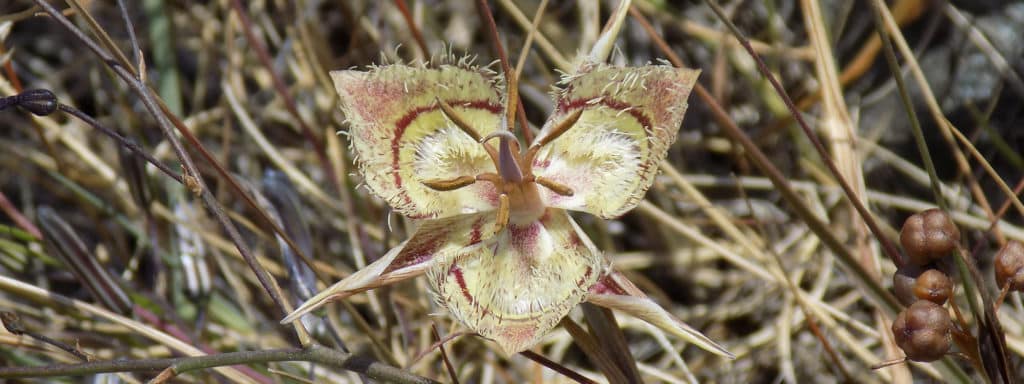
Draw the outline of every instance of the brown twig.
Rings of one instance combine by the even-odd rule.
[[[387,382],[404,383],[437,383],[435,381],[389,366],[350,354],[318,346],[312,346],[304,349],[297,348],[234,352],[213,355],[171,358],[128,360],[114,360],[96,361],[78,364],[61,364],[38,366],[22,366],[0,367],[0,378],[6,379],[72,376],[114,372],[150,372],[167,370],[171,372],[160,377],[167,379],[188,372],[210,368],[244,364],[254,364],[287,361],[302,361],[313,362],[345,369]]]
[[[883,233],[872,215],[860,200],[856,198],[857,194],[849,183],[843,176],[815,132],[803,118],[801,114],[782,86],[767,67],[762,59],[753,49],[748,40],[743,34],[727,17],[715,0],[704,0],[714,12],[726,25],[739,41],[741,45],[754,60],[760,72],[770,83],[780,97],[819,155],[821,159],[844,192],[851,204],[857,211],[881,245],[886,255],[898,265],[903,265],[903,256],[888,237]]]
[[[424,57],[429,57],[430,53],[426,43],[419,29],[415,23],[412,15],[405,1],[403,0],[394,0],[394,3],[405,20],[421,54]]]
[[[445,349],[438,330],[436,323],[431,323],[431,329],[434,336],[438,341],[438,349],[441,355],[443,361],[445,365],[446,370],[450,378],[454,384],[458,384],[459,382],[456,371]]]
[[[282,99],[287,110],[299,125],[304,137],[312,146],[325,175],[331,183],[332,187],[336,190],[340,188],[340,183],[335,177],[335,173],[331,164],[328,159],[323,145],[316,137],[314,133],[305,120],[299,113],[294,99],[289,92],[284,82],[274,69],[271,57],[266,48],[256,37],[246,10],[240,0],[232,0],[231,5],[238,17],[247,40],[256,53],[259,60],[270,74],[275,90]]]
[[[714,119],[730,138],[736,141],[758,168],[762,172],[771,180],[779,192],[806,224],[837,256],[867,287],[872,296],[881,303],[889,314],[894,315],[902,307],[893,295],[880,286],[871,276],[855,259],[846,247],[816,215],[802,202],[802,198],[790,184],[787,178],[756,145],[731,119],[727,113],[701,84],[696,84],[694,90],[709,109]],[[630,13],[645,29],[673,65],[683,67],[681,60],[654,30],[638,10],[631,8]]]
[[[44,0],[35,0],[36,4],[73,35],[110,67],[115,74],[123,81],[141,98],[146,109],[156,120],[164,136],[168,141],[188,175],[195,177],[201,189],[200,196],[206,204],[255,274],[261,285],[275,303],[282,313],[290,313],[290,306],[285,304],[276,286],[271,280],[269,275],[248,248],[234,224],[227,216],[222,207],[206,186],[190,156],[181,144],[174,132],[168,120],[167,115],[160,107],[148,87],[140,81],[129,71],[123,67],[107,52],[81,31],[55,8]],[[305,329],[297,328],[299,334],[306,334]]]
[[[498,34],[497,27],[491,11],[486,0],[478,0],[476,4],[479,12],[487,25],[490,39],[498,57],[503,72],[508,80],[506,83],[509,103],[515,111],[509,110],[506,111],[507,117],[508,129],[513,129],[517,116],[524,140],[528,143],[532,142],[533,138],[518,92],[518,79],[516,79],[514,70],[511,66]]]
[[[529,350],[520,352],[521,355],[559,373],[581,384],[596,384],[596,382],[576,372],[541,355]]]

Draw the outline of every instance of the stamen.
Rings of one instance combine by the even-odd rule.
[[[578,109],[557,125],[554,128],[550,133],[540,138],[529,147],[524,157],[524,165],[528,170],[527,174],[532,173],[532,165],[535,158],[540,149],[556,139],[573,127],[582,115],[583,109]]]
[[[574,191],[569,187],[563,184],[547,178],[536,176],[534,182],[539,184],[560,195],[570,197],[574,195]]]
[[[481,135],[464,120],[459,115],[449,104],[438,98],[434,98],[439,105],[444,115],[450,119],[457,127],[471,137],[474,141],[481,142]]]
[[[498,165],[498,156],[496,150],[490,145],[484,142],[487,139],[481,138],[480,134],[465,121],[452,106],[439,98],[435,98],[443,114],[457,126],[462,131],[472,138],[474,141],[481,142],[497,168]]]
[[[577,110],[556,126],[554,128],[549,134],[537,140],[531,147],[541,147],[551,142],[559,137],[575,125],[583,113],[583,109],[577,109]]]
[[[497,210],[496,225],[497,225],[496,232],[500,232],[506,227],[509,221],[510,215],[510,200],[508,194],[502,193],[499,197],[499,206]]]
[[[421,183],[429,188],[438,191],[449,191],[461,188],[474,184],[477,180],[477,178],[472,176],[460,176],[453,179],[443,180],[445,179],[438,179],[422,181]]]
[[[500,190],[503,183],[502,177],[498,175],[499,174],[487,172],[477,175],[476,178],[479,181],[486,181],[491,183]]]

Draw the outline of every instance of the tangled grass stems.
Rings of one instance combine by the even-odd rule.
[[[626,347],[616,340],[614,326],[596,324],[580,310],[569,315],[586,347],[580,347],[564,328],[554,331],[528,354],[504,357],[481,337],[444,338],[442,354],[429,325],[442,335],[466,335],[467,330],[444,320],[419,281],[351,298],[305,321],[311,346],[344,344],[357,354],[435,381],[590,382],[596,380],[692,382],[831,379],[864,382],[907,382],[927,376],[940,381],[999,379],[1000,370],[951,358],[868,371],[881,361],[901,357],[885,318],[902,309],[887,302],[888,278],[895,267],[870,238],[895,238],[903,216],[945,202],[978,270],[966,270],[976,294],[954,289],[957,304],[991,289],[990,256],[1003,242],[1024,239],[1019,204],[1012,197],[1024,184],[1008,177],[1020,169],[1011,127],[1020,89],[1015,44],[1001,37],[1013,24],[992,24],[1010,5],[986,9],[916,0],[888,1],[890,17],[847,2],[720,2],[811,127],[823,127],[846,112],[851,120],[819,134],[827,151],[824,156],[807,143],[790,111],[742,44],[706,4],[637,1],[611,61],[636,66],[662,57],[704,68],[684,126],[647,199],[636,212],[609,222],[585,216],[573,217],[618,268],[676,316],[699,327],[739,356],[735,364],[712,359],[642,323],[619,316]],[[379,51],[391,61],[414,62],[442,45],[489,62],[496,33],[515,66],[525,117],[516,110],[519,123],[537,125],[554,106],[543,92],[592,43],[615,2],[495,1],[492,27],[479,22],[472,2],[431,2],[419,0],[328,2],[210,2],[201,4],[70,1],[62,10],[105,55],[89,55],[91,47],[52,25],[59,20],[31,0],[0,6],[0,88],[7,97],[43,87],[166,166],[163,172],[145,164],[132,181],[118,174],[120,139],[108,140],[65,112],[40,118],[4,110],[0,157],[0,305],[19,314],[28,330],[101,359],[159,360],[181,354],[301,350],[297,328],[276,325],[282,310],[242,251],[257,261],[283,302],[301,299],[286,286],[291,248],[312,266],[319,287],[371,262],[414,232],[417,223],[397,218],[361,187],[343,131],[347,128],[327,71],[381,63]],[[55,207],[101,264],[127,283],[140,323],[63,305],[49,294],[72,294],[80,286],[32,233],[40,205]],[[280,168],[295,185],[313,249],[293,242],[290,220],[273,221],[241,184],[259,185],[265,171]],[[186,297],[171,241],[180,226],[200,234],[213,283],[207,302]],[[255,362],[249,367],[218,367],[215,374],[234,382],[268,381],[275,374],[300,380],[359,380],[358,375],[337,366],[301,364]],[[999,316],[1003,330],[980,324],[1006,336],[1004,356],[1015,365],[1023,354],[1020,294],[1010,291],[995,314],[964,310],[972,335],[983,319]],[[35,366],[71,361],[70,354],[1,332],[6,349],[0,366]],[[224,216],[200,208],[195,219],[179,220],[168,198],[184,181],[206,196],[185,196],[193,208],[218,203]],[[880,232],[866,236],[847,201],[856,198],[874,215]],[[822,158],[831,157],[857,195],[847,195]],[[964,128],[939,150],[940,129]],[[613,350],[630,350],[634,362],[615,361]],[[996,352],[998,339],[989,337],[976,344]],[[209,372],[178,377],[181,381],[205,381]],[[931,150],[934,168],[918,159],[924,148]],[[863,276],[845,266],[867,261]],[[150,197],[138,200],[132,191],[149,187]],[[973,76],[966,83],[958,71],[969,68]],[[196,156],[193,169],[179,154]],[[30,293],[14,282],[41,287]],[[177,88],[164,84],[176,73]]]

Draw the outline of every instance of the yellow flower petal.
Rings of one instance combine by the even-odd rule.
[[[566,78],[562,89],[556,96],[556,109],[537,138],[542,138],[553,131],[559,122],[578,110],[584,110],[576,125],[543,148],[533,162],[534,174],[569,187],[575,192],[572,196],[560,195],[549,190],[542,190],[549,206],[587,212],[605,218],[614,218],[635,207],[652,183],[657,171],[657,163],[665,157],[667,149],[675,139],[687,106],[687,99],[700,71],[662,66],[618,67],[601,64],[585,64],[580,73]]]
[[[453,316],[484,337],[492,339],[507,353],[517,353],[535,344],[575,306],[583,300],[586,291],[604,271],[606,262],[596,248],[564,210],[549,208],[541,220],[521,225],[511,224],[503,231],[490,239],[437,259],[436,265],[429,270],[428,277],[437,294],[440,303],[446,306]]]
[[[498,128],[503,107],[501,96],[503,91],[496,81],[481,71],[445,65],[437,69],[418,68],[402,65],[375,67],[369,71],[338,71],[330,72],[340,99],[341,108],[350,126],[349,137],[366,183],[373,192],[401,214],[414,218],[436,218],[493,209],[497,196],[490,183],[479,183],[453,191],[435,191],[420,183],[429,180],[444,180],[494,171],[494,167],[485,149],[447,119],[436,100],[445,101],[480,134],[486,135]]]

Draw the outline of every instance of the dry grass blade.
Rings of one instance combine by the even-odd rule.
[[[273,205],[275,215],[279,224],[300,249],[304,255],[313,255],[313,240],[308,228],[308,224],[300,208],[299,197],[290,182],[281,173],[274,171],[267,171],[264,176],[262,190]],[[303,260],[287,245],[281,237],[277,237],[285,266],[288,270],[293,293],[302,301],[309,299],[316,291],[316,277],[311,267],[311,261]]]
[[[11,332],[0,330],[0,380],[68,374],[120,371],[125,382],[416,382],[545,383],[852,382],[1012,382],[1024,358],[1024,302],[1015,290],[993,294],[994,254],[1007,241],[1024,241],[1021,125],[1024,3],[1010,2],[877,1],[822,0],[672,2],[660,1],[436,0],[247,2],[12,0],[0,4],[0,307]],[[942,206],[961,233],[960,265],[945,259],[933,269],[951,273],[954,323],[949,353],[930,363],[906,345],[918,328],[891,328],[904,308],[892,294],[894,271],[912,256],[896,240],[907,215]],[[645,179],[635,210],[613,218],[571,212],[572,231],[556,230],[537,237],[521,232],[524,202],[548,219],[566,207],[598,206],[601,173],[616,192],[636,187],[630,172],[615,173],[636,162]],[[399,65],[430,71],[449,68],[487,84],[486,102],[447,81],[420,93],[421,75],[361,92],[338,92],[332,70],[373,73]],[[665,62],[701,71],[683,81],[692,91],[681,127],[663,127],[661,112],[678,112],[683,104],[631,106],[631,100],[678,92],[628,68],[650,67],[658,77],[697,72],[668,68]],[[405,214],[400,197],[380,196],[382,179],[457,198],[433,200],[432,208],[477,201],[436,218]],[[503,255],[521,241],[555,244],[553,256],[585,244],[581,268],[571,259],[508,257],[477,264],[493,219],[499,234],[493,253]],[[367,267],[383,276],[292,324],[277,324],[295,301],[311,300],[340,280],[367,277]],[[500,174],[515,175],[500,154],[518,163],[520,177],[540,192],[539,204],[518,197]],[[509,121],[502,154],[493,140],[481,150],[469,137],[488,137]],[[539,299],[560,292],[587,304],[554,305]],[[628,73],[586,83],[602,67]],[[481,196],[466,192],[497,185],[503,192]],[[909,302],[905,283],[914,277],[901,273],[900,298]],[[644,148],[667,151],[664,158],[651,159]],[[525,335],[536,321],[552,328]],[[517,343],[528,352],[510,354]]]
[[[50,207],[45,206],[38,208],[39,222],[44,238],[58,256],[92,295],[98,301],[109,309],[124,315],[131,314],[133,305],[132,301],[124,290],[111,274],[97,259],[89,250],[84,243],[71,227]]]

